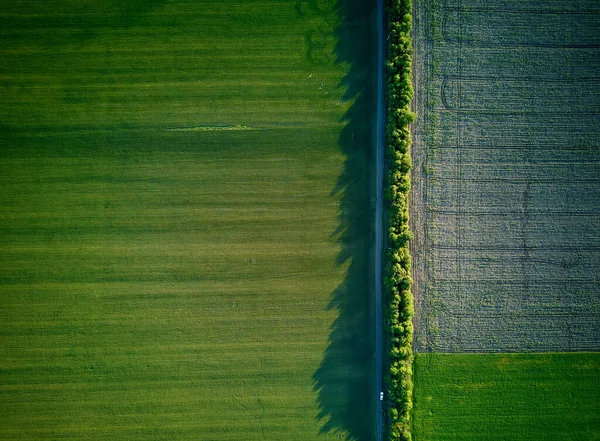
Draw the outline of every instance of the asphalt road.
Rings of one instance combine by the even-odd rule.
[[[382,365],[383,337],[382,322],[383,318],[382,309],[382,289],[383,219],[383,177],[384,155],[383,145],[384,123],[384,92],[383,82],[384,50],[384,17],[383,0],[377,0],[377,6],[378,40],[377,44],[378,48],[377,63],[378,68],[377,79],[377,106],[376,139],[376,187],[375,242],[375,264],[374,268],[375,274],[375,319],[376,385],[377,394],[383,390],[383,372]],[[377,441],[382,441],[383,431],[383,418],[382,407],[383,403],[377,395]]]

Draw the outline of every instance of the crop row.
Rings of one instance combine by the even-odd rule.
[[[410,421],[413,388],[412,377],[412,364],[413,360],[412,343],[413,328],[412,321],[414,310],[412,294],[410,290],[412,282],[410,274],[411,261],[408,245],[411,235],[408,222],[408,198],[410,190],[410,175],[411,163],[410,152],[411,136],[409,127],[416,117],[410,108],[413,93],[411,67],[412,63],[412,0],[388,0],[388,13],[389,23],[386,96],[387,110],[386,133],[388,172],[388,180],[385,192],[388,214],[388,230],[386,260],[384,279],[386,298],[386,311],[388,364],[385,379],[388,396],[389,437],[391,441],[401,440],[406,441],[411,440]]]

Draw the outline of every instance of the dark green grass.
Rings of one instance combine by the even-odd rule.
[[[343,18],[334,12],[334,2],[257,1],[109,2],[14,2],[2,5],[0,32],[2,47],[0,162],[0,438],[4,439],[223,440],[368,438],[374,422],[350,412],[359,397],[362,416],[370,413],[370,349],[369,336],[370,311],[357,307],[369,299],[366,279],[367,261],[352,259],[369,248],[368,209],[355,207],[355,182],[365,182],[369,133],[342,119],[353,101],[343,102],[346,87],[337,87],[349,70],[348,62],[335,64],[336,28]],[[367,17],[352,22],[362,28]],[[363,201],[368,185],[358,191]],[[343,163],[355,156],[353,167]]]
[[[548,353],[537,354],[417,354],[415,364],[414,432],[416,441],[455,440],[583,440],[590,441],[600,439],[600,353]]]

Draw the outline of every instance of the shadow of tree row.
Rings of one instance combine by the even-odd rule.
[[[314,375],[314,388],[318,395],[319,412],[318,419],[322,422],[321,433],[337,433],[349,440],[375,440],[376,428],[375,407],[376,401],[375,378],[373,273],[374,215],[374,178],[376,98],[377,26],[376,18],[377,2],[369,0],[338,0],[336,11],[341,22],[337,29],[336,61],[350,67],[340,86],[346,89],[344,99],[353,103],[342,119],[345,124],[339,138],[339,146],[346,158],[343,170],[331,194],[341,196],[338,227],[333,235],[341,246],[336,265],[348,265],[344,280],[332,294],[328,308],[338,311],[338,317],[332,325],[328,345],[322,363]]]

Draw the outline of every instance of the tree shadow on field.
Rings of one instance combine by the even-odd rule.
[[[342,119],[345,123],[339,139],[339,145],[346,157],[343,171],[332,193],[341,195],[338,227],[333,235],[340,245],[340,252],[336,260],[337,265],[348,265],[344,280],[333,292],[328,308],[337,310],[339,316],[332,325],[328,346],[321,364],[314,376],[314,388],[318,393],[319,414],[318,419],[322,422],[321,433],[336,433],[348,440],[368,441],[376,438],[376,409],[375,370],[373,269],[374,237],[374,150],[376,107],[376,63],[377,59],[376,22],[377,2],[369,0],[339,0],[337,6],[340,22],[337,32],[338,41],[336,47],[337,62],[349,64],[349,70],[340,87],[346,87],[345,99],[354,102]]]

